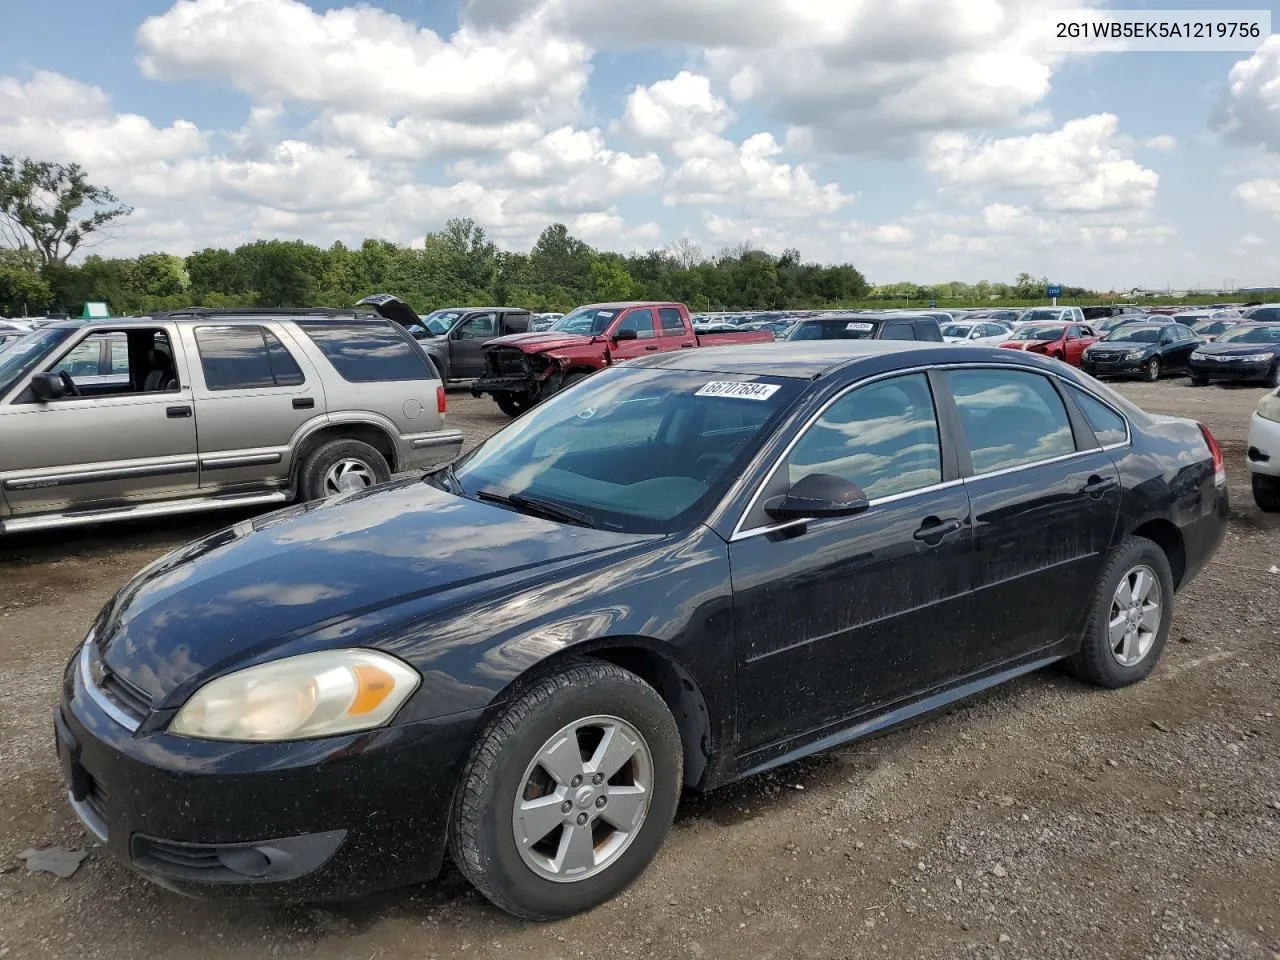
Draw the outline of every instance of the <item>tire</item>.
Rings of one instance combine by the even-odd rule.
[[[1209,384],[1208,378],[1192,374],[1190,377],[1190,382],[1193,387],[1203,387]]]
[[[1280,478],[1256,474],[1251,475],[1252,492],[1256,504],[1261,511],[1269,513],[1280,513]]]
[[[300,489],[305,500],[314,500],[353,491],[387,481],[390,477],[390,469],[385,458],[375,448],[364,442],[352,439],[343,439],[326,443],[310,454],[300,470]]]
[[[495,400],[501,411],[511,417],[516,417],[528,410],[534,405],[534,399],[527,394],[508,392],[494,394]]]
[[[1273,366],[1267,379],[1265,385],[1273,388],[1280,387],[1280,359]]]
[[[504,911],[529,920],[557,920],[591,908],[617,895],[642,873],[664,842],[680,797],[683,761],[679,729],[660,694],[637,676],[608,662],[576,662],[527,686],[486,729],[468,759],[455,802],[449,831],[450,858],[479,892]],[[633,783],[650,782],[640,828],[623,834],[607,820],[609,795],[619,802],[612,809],[621,809],[622,797],[608,793],[604,807],[599,806],[601,790],[610,791],[613,780],[627,777],[625,764],[603,787],[592,787],[591,759],[582,762],[580,753],[570,755],[567,772],[581,769],[587,779],[574,788],[570,778],[563,787],[539,764],[553,742],[564,743],[566,728],[588,720],[608,720],[628,726],[647,750],[647,774],[636,773],[643,765],[631,769]],[[596,829],[600,838],[587,848],[589,858],[620,843],[603,863],[582,868],[592,872],[576,880],[561,873],[559,880],[549,879],[557,856],[569,862],[569,847],[561,844],[580,817],[591,817],[587,830]],[[531,826],[519,817],[518,805],[545,799],[553,791],[571,806],[567,814],[554,800],[547,812],[558,822],[540,841],[535,838],[547,824]],[[517,830],[536,839],[531,843],[517,840]],[[582,753],[594,749],[588,740]]]
[[[1135,683],[1145,678],[1155,666],[1165,645],[1172,617],[1174,590],[1171,568],[1167,556],[1157,544],[1143,537],[1130,536],[1112,551],[1099,578],[1081,648],[1066,664],[1069,671],[1080,679],[1101,687],[1112,689]],[[1137,634],[1131,646],[1124,634],[1112,644],[1113,604],[1119,604],[1117,592],[1122,580],[1130,581],[1139,568],[1147,575],[1154,574],[1154,585],[1158,587],[1157,610],[1149,611],[1157,620],[1148,640]],[[1129,662],[1122,662],[1121,654],[1127,652],[1130,656]],[[1121,604],[1120,611],[1122,618],[1127,611]]]
[[[563,391],[588,378],[591,374],[584,371],[578,371],[567,374],[560,383],[559,391]]]
[[[1153,357],[1141,365],[1141,371],[1144,379],[1148,382],[1158,382],[1161,372],[1161,365],[1158,357]]]
[[[1052,359],[1062,362],[1066,361],[1065,360],[1064,356],[1061,352],[1056,352],[1050,355]]]

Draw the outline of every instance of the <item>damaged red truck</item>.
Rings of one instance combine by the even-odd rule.
[[[515,417],[543,399],[605,367],[650,353],[733,344],[773,341],[773,334],[766,330],[746,330],[731,333],[695,334],[686,305],[672,302],[620,302],[582,306],[565,315],[546,331],[511,335],[492,339],[484,345],[484,374],[471,385],[471,393],[477,397],[490,393],[504,413]]]

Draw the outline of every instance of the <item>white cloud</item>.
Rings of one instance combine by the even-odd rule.
[[[1266,241],[1255,233],[1249,232],[1242,235],[1239,240],[1240,247],[1255,247],[1265,245]]]
[[[1280,35],[1273,34],[1249,57],[1236,62],[1229,72],[1228,83],[1214,111],[1211,121],[1213,128],[1230,143],[1245,146],[1262,146],[1269,150],[1280,151]]]
[[[910,245],[915,239],[915,232],[911,227],[901,223],[885,223],[872,227],[868,227],[856,221],[851,221],[840,233],[840,238],[844,243],[856,246],[864,244],[889,247]]]
[[[728,143],[718,135],[735,119],[725,100],[712,94],[710,79],[682,70],[676,77],[646,86],[637,86],[628,97],[621,123],[622,128],[640,140],[668,145],[678,156],[702,155],[723,149]]]
[[[1143,141],[1141,145],[1148,149],[1160,152],[1170,152],[1176,149],[1178,145],[1178,141],[1174,136],[1166,134],[1161,134],[1149,138]]]
[[[1234,197],[1252,209],[1280,217],[1280,179],[1255,179],[1238,185],[1231,193]]]
[[[1070,121],[1057,131],[984,141],[962,133],[937,135],[925,159],[926,168],[954,186],[998,190],[1020,189],[1031,193],[1037,207],[1047,210],[1092,212],[1148,208],[1154,200],[1160,177],[1125,154],[1118,132],[1118,120],[1113,114],[1098,114]]]

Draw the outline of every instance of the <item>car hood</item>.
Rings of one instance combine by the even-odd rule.
[[[548,575],[572,560],[658,539],[556,523],[444,492],[415,478],[360,493],[297,506],[238,524],[186,546],[145,568],[108,604],[93,629],[107,667],[163,704],[167,697],[181,703],[198,683],[247,663],[321,648],[366,645],[395,627],[422,620],[446,607]]]
[[[1105,341],[1097,341],[1089,348],[1098,352],[1125,352],[1135,349],[1150,349],[1159,345],[1150,342],[1121,340],[1109,340]]]
[[[544,331],[515,334],[495,338],[486,342],[485,347],[514,347],[526,353],[537,353],[589,344],[598,337],[554,331]]]
[[[1230,341],[1224,342],[1215,341],[1210,343],[1204,343],[1195,348],[1195,352],[1205,355],[1225,356],[1246,355],[1269,352],[1274,353],[1280,351],[1280,345],[1272,343],[1256,343],[1250,344]]]
[[[1057,338],[1050,340],[1007,340],[1002,342],[999,346],[1011,349],[1027,350],[1033,347],[1038,347],[1055,342]]]

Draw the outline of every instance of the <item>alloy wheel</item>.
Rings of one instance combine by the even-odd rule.
[[[1140,663],[1152,649],[1161,624],[1161,587],[1156,573],[1147,565],[1138,565],[1128,571],[1121,579],[1114,593],[1109,616],[1109,647],[1117,663],[1124,667],[1133,667]]]
[[[517,849],[525,865],[541,878],[557,882],[577,882],[598,874],[614,863],[635,839],[644,823],[653,787],[653,758],[645,739],[633,725],[613,716],[592,716],[566,725],[544,743],[526,769],[513,806],[512,822]]]
[[[353,458],[344,458],[331,466],[324,475],[323,486],[325,497],[362,490],[375,484],[377,481],[372,467],[360,460]]]

